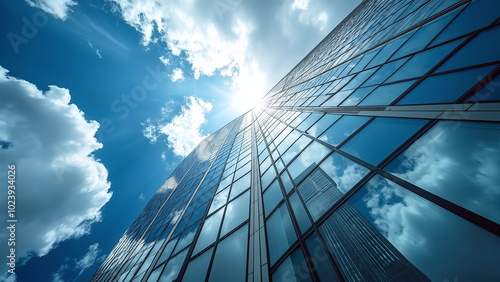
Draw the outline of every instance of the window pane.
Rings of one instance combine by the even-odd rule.
[[[242,192],[250,187],[250,182],[251,174],[249,173],[244,176],[232,184],[231,188],[231,192],[230,199],[231,200],[241,193]]]
[[[352,90],[358,88],[362,83],[366,81],[366,79],[370,77],[377,69],[378,68],[374,68],[361,72],[352,79],[349,84],[347,84],[344,88],[344,90]]]
[[[492,123],[441,121],[386,167],[387,171],[433,193],[494,221],[500,224],[500,173],[500,124]]]
[[[437,70],[438,72],[485,63],[500,60],[500,38],[500,26],[492,29],[484,31],[473,39],[463,47],[449,59]]]
[[[181,250],[190,244],[191,244],[192,241],[200,223],[200,221],[191,226],[191,227],[185,230],[180,236],[177,244],[175,248],[173,253],[179,252]]]
[[[442,75],[433,76],[426,79],[410,92],[401,100],[397,103],[398,105],[413,104],[444,103],[450,103],[455,101],[476,84],[485,76],[493,70],[497,66],[487,66],[463,71],[460,71]]]
[[[460,281],[493,281],[500,277],[500,256],[500,241],[498,237],[447,211],[380,176],[376,176],[333,214],[319,229],[329,249],[347,280],[359,280],[374,281],[397,277],[402,281],[439,281],[460,277]],[[358,256],[361,251],[364,255]]]
[[[362,85],[365,86],[371,86],[380,84],[383,82],[390,76],[408,60],[408,58],[404,58],[390,63],[385,64],[372,76]]]
[[[326,114],[311,127],[307,132],[311,135],[315,137],[318,137],[322,133],[330,126],[341,117],[340,115],[330,114]]]
[[[402,82],[388,85],[380,86],[364,99],[358,106],[377,105],[389,105],[397,98],[407,90],[415,81],[414,80],[410,81]]]
[[[313,113],[297,127],[299,129],[304,131],[306,130],[322,116],[324,114],[321,114]]]
[[[224,218],[224,222],[222,226],[221,233],[221,237],[248,219],[249,215],[249,190],[246,193],[231,202],[227,205],[226,212]]]
[[[461,43],[463,39],[457,40],[447,44],[434,48],[428,50],[415,55],[388,80],[388,82],[396,81],[411,78],[419,77],[425,74]]]
[[[376,118],[342,147],[345,152],[360,158],[375,166],[377,165],[415,133],[427,122],[427,120],[417,119],[383,118]]]
[[[355,131],[358,129],[370,119],[369,117],[357,116],[344,116],[340,119],[331,127],[324,133],[322,135],[319,139],[332,145],[337,147],[341,143]]]
[[[488,101],[495,101],[500,100],[500,76],[497,76],[482,88],[475,94],[470,98],[469,98],[467,102]]]
[[[227,197],[229,193],[229,188],[226,188],[226,189],[222,191],[214,197],[212,204],[209,211],[209,214],[216,210],[222,206],[227,202]]]
[[[421,27],[394,55],[393,58],[397,58],[408,54],[422,50],[438,33],[442,30],[444,26],[450,22],[453,18],[461,9],[461,8],[454,10],[427,24]]]
[[[285,170],[280,176],[281,179],[285,189],[286,193],[289,193],[293,187],[293,184],[290,178],[286,172]]]
[[[187,267],[184,275],[182,281],[190,282],[205,281],[205,279],[208,269],[212,254],[214,248],[211,248],[195,259],[190,262]]]
[[[299,248],[292,253],[278,268],[272,276],[272,281],[281,281],[285,282],[300,281],[312,281],[305,260],[302,250]]]
[[[293,212],[298,223],[301,231],[303,234],[311,226],[311,222],[299,198],[295,192],[294,193],[293,192],[289,198],[289,199]]]
[[[369,86],[371,87],[366,87],[360,88],[353,92],[340,106],[352,106],[356,105],[374,89],[377,87],[375,86]]]
[[[247,224],[226,238],[218,244],[214,258],[213,264],[211,269],[209,281],[246,281],[247,253],[248,231],[248,224]]]
[[[269,214],[283,198],[283,197],[278,180],[275,180],[263,194],[264,206],[264,208],[266,216],[270,215]]]
[[[344,90],[346,91],[341,91],[334,95],[327,101],[321,106],[330,107],[338,106],[347,96],[348,96],[354,91],[352,90]]]
[[[500,15],[500,2],[496,0],[483,0],[479,1],[472,1],[462,13],[431,43],[434,45],[479,29],[493,23]]]
[[[202,228],[196,243],[193,254],[195,254],[206,248],[216,240],[224,211],[224,209],[220,209],[219,211],[211,216],[205,220]]]
[[[335,153],[327,159],[299,185],[298,189],[314,221],[318,219],[349,190],[367,174],[368,170],[360,165],[336,153]]]
[[[308,171],[310,172],[311,168],[314,168],[331,150],[325,146],[317,142],[314,142],[304,150],[290,165],[288,169],[293,180],[298,183],[307,175]]]
[[[264,191],[275,177],[276,175],[276,173],[273,167],[270,167],[261,177],[261,182],[262,188]]]
[[[288,212],[286,205],[282,204],[269,218],[266,222],[267,235],[271,265],[273,265],[280,256],[295,242],[297,238]]]
[[[283,154],[282,158],[286,165],[287,164],[303,149],[310,143],[311,139],[308,137],[304,135],[303,135]]]
[[[307,238],[306,243],[308,249],[315,267],[318,275],[322,281],[340,281],[336,274],[334,269],[328,258],[328,256],[325,250],[321,244],[320,240],[316,233],[313,233]]]
[[[188,250],[186,248],[186,250],[179,254],[169,260],[159,280],[161,282],[170,282],[176,279],[180,270],[181,267],[185,259]]]

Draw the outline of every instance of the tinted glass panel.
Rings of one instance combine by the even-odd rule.
[[[304,208],[304,207],[296,193],[294,191],[289,198],[290,203],[293,210],[293,212],[298,223],[301,231],[303,233],[311,226],[311,222]]]
[[[186,250],[179,254],[169,260],[159,280],[157,281],[164,282],[170,282],[176,279],[186,256],[188,250],[186,248]]]
[[[301,249],[297,249],[281,264],[272,276],[272,281],[281,281],[285,282],[300,281],[312,281],[306,265],[305,264],[305,259],[303,253]]]
[[[500,76],[497,76],[482,88],[475,94],[470,98],[469,98],[467,102],[488,101],[495,101],[500,100]]]
[[[443,71],[485,63],[500,60],[500,38],[500,27],[497,27],[483,32],[474,38],[457,52],[440,67],[437,71]]]
[[[247,253],[248,231],[248,225],[245,225],[222,241],[218,244],[214,258],[213,264],[211,269],[209,281],[246,281]]]
[[[232,199],[236,197],[238,195],[245,190],[250,187],[250,180],[251,176],[250,173],[249,173],[244,176],[232,184],[231,191],[230,199]]]
[[[220,210],[205,220],[197,241],[196,245],[194,249],[194,254],[199,252],[211,244],[216,240],[219,230],[220,225],[224,211],[224,209],[220,209]]]
[[[361,127],[365,123],[370,119],[369,117],[357,116],[344,116],[340,119],[321,136],[320,139],[334,146],[338,146],[341,143],[355,131]]]
[[[266,216],[272,211],[281,200],[283,197],[278,180],[275,180],[265,192],[263,193],[264,207],[265,212]]]
[[[408,58],[404,58],[390,63],[385,64],[363,84],[363,86],[371,86],[380,84],[383,82],[408,60]]]
[[[360,88],[353,92],[340,106],[355,106],[374,89],[377,87],[375,86],[368,86],[370,87],[366,87]]]
[[[480,81],[485,76],[497,66],[487,66],[484,67],[435,76],[430,77],[426,79],[410,92],[401,100],[397,104],[401,105],[408,104],[448,103],[454,102]]]
[[[467,122],[441,121],[411,146],[389,165],[386,170],[416,185],[494,221],[500,224],[500,173],[500,124]]]
[[[274,264],[279,257],[295,242],[297,238],[286,206],[285,204],[282,204],[269,218],[266,222],[267,236],[269,249],[269,253],[271,264]]]
[[[187,267],[184,275],[181,281],[191,282],[191,281],[195,282],[200,281],[200,282],[205,281],[205,279],[213,251],[213,247],[205,252],[189,263]]]
[[[447,44],[419,53],[415,55],[388,80],[388,82],[406,79],[410,78],[419,77],[426,73],[439,62],[455,48],[464,40],[457,40]]]
[[[342,147],[343,150],[366,161],[371,164],[376,166],[391,153],[402,144],[410,137],[418,131],[428,120],[414,119],[382,118],[376,118]],[[377,148],[377,150],[373,150],[372,148]]]
[[[390,104],[412,85],[416,81],[405,81],[407,82],[402,82],[388,85],[380,86],[376,89],[363,100],[358,106],[379,105],[388,105]]]
[[[226,212],[224,218],[224,222],[222,226],[221,233],[221,237],[248,219],[249,215],[249,200],[250,196],[248,190],[246,193],[231,202],[227,205]]]
[[[292,162],[288,168],[288,170],[294,181],[297,183],[302,179],[322,160],[331,150],[325,146],[317,142],[314,142],[309,146]]]
[[[322,281],[340,281],[336,274],[336,273],[331,263],[325,250],[321,244],[318,237],[316,233],[314,233],[308,237],[306,241],[307,248],[309,249],[310,257],[314,264],[317,273],[321,280]]]
[[[461,277],[465,281],[493,281],[500,277],[499,263],[500,241],[498,237],[437,206],[380,176],[376,176],[333,214],[320,228],[321,234],[347,280],[364,280],[369,281],[386,280],[390,277],[399,277],[405,281],[442,281],[451,277]]]

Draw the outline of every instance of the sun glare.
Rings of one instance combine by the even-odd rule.
[[[232,96],[231,106],[237,111],[241,113],[244,113],[256,106],[261,99],[265,93],[262,92],[264,91],[255,90],[257,91],[246,90],[248,91],[241,91]]]

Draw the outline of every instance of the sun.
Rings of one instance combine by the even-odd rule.
[[[235,94],[231,96],[231,105],[234,109],[235,110],[241,113],[244,113],[250,110],[256,106],[260,101],[265,93],[264,94],[262,90],[257,90],[253,91],[250,89],[246,89],[246,91],[239,91],[235,93]]]

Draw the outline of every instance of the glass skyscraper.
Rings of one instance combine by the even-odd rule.
[[[494,0],[427,0],[405,1],[387,0],[363,2],[273,88],[267,94],[258,106],[205,139],[181,163],[154,196],[94,275],[92,281],[440,281],[500,281],[500,75],[500,1]]]

